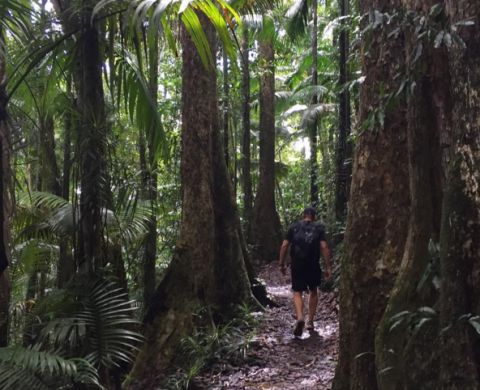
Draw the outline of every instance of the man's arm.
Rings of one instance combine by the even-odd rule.
[[[283,240],[280,250],[279,259],[279,263],[282,274],[286,275],[285,274],[286,270],[286,266],[285,261],[286,255],[290,244],[288,240]]]
[[[331,262],[330,251],[327,242],[322,240],[321,242],[320,240],[320,247],[322,255],[324,259],[326,268],[325,272],[325,276],[326,280],[330,279],[332,275],[332,266]]]

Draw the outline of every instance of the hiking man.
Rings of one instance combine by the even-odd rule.
[[[320,286],[322,273],[319,261],[321,252],[326,266],[325,275],[326,281],[331,278],[332,270],[329,247],[326,241],[325,234],[323,227],[314,222],[316,213],[314,207],[306,207],[303,213],[303,220],[297,222],[290,227],[280,249],[279,262],[281,271],[285,276],[286,270],[285,258],[290,245],[291,247],[290,253],[291,257],[291,275],[294,305],[297,320],[294,329],[294,336],[299,337],[302,335],[305,322],[303,314],[303,291],[309,291],[307,330],[314,331],[314,321],[318,300],[318,287]]]

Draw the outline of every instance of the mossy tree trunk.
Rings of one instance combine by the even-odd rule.
[[[347,25],[348,21],[342,19],[341,24],[341,30],[339,36],[339,86],[341,89],[339,96],[339,127],[336,154],[336,169],[335,212],[337,220],[344,220],[346,216],[348,196],[350,188],[351,174],[352,163],[348,161],[352,158],[352,146],[349,138],[351,131],[351,111],[350,96],[349,89],[345,87],[349,79],[348,65],[349,47],[349,34]],[[350,0],[339,0],[341,18],[349,15],[350,4]]]
[[[480,381],[480,360],[479,351],[480,345],[478,336],[467,322],[459,320],[463,314],[480,314],[480,122],[480,70],[478,66],[480,59],[480,2],[471,0],[448,0],[445,5],[451,25],[468,19],[474,23],[470,26],[460,27],[459,32],[467,47],[454,47],[450,52],[450,66],[452,79],[453,123],[454,154],[448,175],[443,205],[443,214],[440,244],[441,252],[440,259],[442,276],[440,328],[445,330],[442,334],[442,349],[440,371],[441,380],[440,387],[446,389],[478,389]]]
[[[273,21],[264,16],[264,26],[272,24],[271,29],[260,34],[259,45],[259,60],[261,65],[260,74],[260,157],[259,164],[260,168],[259,177],[249,234],[249,240],[254,246],[255,257],[261,262],[266,263],[277,259],[281,237],[281,229],[280,220],[276,209],[275,194],[275,86],[274,63],[274,44]]]
[[[7,123],[7,93],[5,88],[6,84],[6,67],[3,49],[0,53],[0,347],[7,347],[8,337],[9,307],[10,301],[10,282],[7,269],[10,257],[10,228],[9,221],[11,209],[10,190],[11,177],[10,164],[10,152],[11,148],[10,143],[9,129]],[[3,48],[3,35],[4,33],[0,27],[0,44]]]
[[[388,101],[388,96],[392,96],[398,89],[398,85],[392,85],[391,80],[404,69],[403,58],[397,55],[403,48],[402,36],[397,39],[387,38],[393,27],[385,23],[364,36],[362,46],[362,67],[365,81],[361,88],[359,125],[370,125],[360,134],[356,145],[346,233],[346,254],[341,264],[340,309],[340,353],[333,386],[335,390],[358,389],[377,389],[374,350],[375,329],[383,314],[389,294],[397,274],[406,239],[409,210],[408,173],[406,127],[406,105],[403,97]],[[360,14],[367,14],[375,9],[381,12],[395,13],[400,1],[382,1],[361,1]]]
[[[248,228],[251,218],[253,203],[252,181],[251,174],[251,161],[250,106],[250,87],[249,40],[249,32],[245,24],[242,29],[242,39],[241,43],[242,53],[242,79],[241,83],[242,87],[242,141],[241,145],[242,151],[241,163],[242,171],[243,195],[243,217],[248,232]]]
[[[136,361],[131,377],[133,387],[137,383],[144,388],[158,384],[172,360],[181,339],[190,333],[199,319],[198,312],[203,308],[207,317],[216,321],[227,315],[233,307],[251,299],[251,292],[238,235],[239,220],[234,205],[231,185],[226,165],[218,121],[217,87],[215,69],[204,66],[187,32],[182,26],[181,38],[183,63],[182,74],[182,170],[183,203],[180,235],[172,261],[154,295],[150,308],[145,317],[146,331],[146,341]],[[214,58],[215,32],[207,18],[199,14],[205,32]]]
[[[407,239],[399,273],[382,320],[377,329],[375,350],[379,388],[386,389],[435,388],[438,376],[438,351],[432,351],[431,345],[438,344],[438,331],[436,322],[432,321],[417,332],[410,332],[408,324],[396,327],[394,331],[390,331],[392,324],[391,319],[394,315],[403,311],[414,312],[422,306],[434,307],[438,299],[438,295],[430,280],[426,283],[422,283],[430,263],[430,267],[435,267],[435,259],[429,251],[429,242],[438,243],[440,226],[443,176],[441,140],[449,135],[451,128],[451,105],[449,99],[449,78],[448,61],[446,50],[441,48],[435,49],[431,43],[422,41],[413,24],[405,28],[406,46],[405,50],[408,68],[406,76],[415,86],[414,93],[409,93],[407,119],[409,174],[411,201],[410,216]],[[438,2],[434,0],[430,1],[404,0],[405,9],[427,17],[431,7]],[[423,56],[415,57],[417,47],[420,43],[424,45]],[[441,25],[445,22],[443,13],[436,17],[435,22]]]

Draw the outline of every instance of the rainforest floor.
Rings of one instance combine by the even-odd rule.
[[[279,306],[270,308],[260,315],[259,326],[250,344],[248,356],[239,367],[226,362],[216,364],[205,371],[195,380],[195,389],[226,390],[290,390],[307,389],[326,390],[331,388],[338,354],[338,292],[320,292],[314,332],[309,332],[305,330],[301,338],[294,338],[293,333],[294,318],[289,276],[282,276],[275,264],[263,267],[259,276],[265,281],[270,298]],[[306,308],[307,301],[305,296],[304,300]]]

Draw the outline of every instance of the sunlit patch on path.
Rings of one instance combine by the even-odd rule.
[[[264,269],[261,275],[268,285],[268,291],[272,298],[280,307],[270,308],[262,316],[261,325],[251,345],[251,357],[245,366],[237,367],[227,367],[221,372],[213,373],[209,376],[203,376],[200,381],[205,389],[218,390],[222,389],[237,390],[288,390],[307,389],[326,390],[331,388],[338,352],[338,320],[337,315],[338,309],[336,293],[320,293],[318,311],[315,323],[315,332],[309,332],[305,330],[301,338],[294,338],[292,332],[294,321],[290,287],[288,283],[288,278],[282,276],[278,271],[276,266],[272,265]]]

